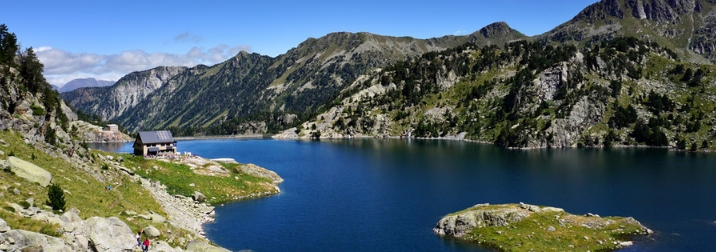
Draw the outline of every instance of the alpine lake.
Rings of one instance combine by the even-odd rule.
[[[209,158],[233,158],[241,163],[252,163],[276,172],[286,181],[280,185],[281,194],[258,199],[252,199],[216,206],[216,221],[205,225],[207,237],[217,244],[231,250],[276,251],[493,251],[477,245],[435,235],[431,230],[444,215],[462,210],[479,203],[523,203],[558,207],[574,214],[594,213],[603,216],[631,216],[655,232],[651,236],[636,237],[634,245],[619,251],[713,251],[716,243],[716,154],[676,152],[649,148],[509,150],[486,144],[446,140],[386,139],[350,139],[313,141],[258,139],[229,139],[225,140],[187,140],[178,142],[178,150]],[[118,152],[131,152],[132,143],[116,144],[93,144],[89,147]]]

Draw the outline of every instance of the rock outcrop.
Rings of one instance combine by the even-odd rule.
[[[16,157],[9,157],[7,161],[10,169],[14,174],[27,180],[34,183],[39,183],[41,186],[46,187],[49,185],[52,180],[52,174],[46,170],[34,164]]]
[[[465,210],[443,217],[436,225],[433,230],[436,234],[450,236],[506,251],[577,251],[613,250],[633,245],[633,241],[624,241],[625,238],[638,235],[648,235],[654,233],[630,217],[602,217],[589,213],[583,216],[579,216],[567,213],[562,208],[543,207],[521,203],[499,205],[479,204]]]
[[[476,228],[480,228],[490,226],[506,226],[521,221],[530,216],[534,212],[564,212],[563,209],[550,207],[542,208],[531,205],[525,205],[522,207],[506,207],[498,205],[482,204],[478,204],[465,211],[460,212],[456,214],[447,216],[441,219],[433,230],[436,234],[458,237],[462,237],[469,232]]]
[[[116,217],[105,218],[101,217],[91,217],[84,221],[80,218],[76,209],[72,209],[59,217],[53,213],[40,210],[32,217],[43,216],[47,222],[55,223],[60,226],[61,237],[55,237],[44,234],[23,230],[15,230],[10,228],[4,220],[0,219],[0,251],[57,251],[61,252],[80,251],[135,251],[137,247],[134,233],[126,223]],[[210,251],[229,251],[222,248],[211,245],[207,241],[197,240],[188,242],[185,250],[178,247],[172,247],[164,241],[155,239],[160,236],[159,231],[152,226],[144,229],[145,233],[153,239],[150,251],[195,251],[199,252]]]

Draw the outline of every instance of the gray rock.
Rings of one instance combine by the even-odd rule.
[[[149,216],[152,221],[156,223],[163,223],[167,221],[166,218],[160,215],[155,213],[153,213],[149,214]]]
[[[144,234],[151,238],[155,238],[160,236],[161,234],[159,230],[153,226],[149,226],[143,229]]]
[[[196,190],[192,196],[193,200],[199,202],[204,202],[206,199],[206,197],[201,193],[197,191]]]
[[[633,246],[633,242],[631,241],[623,241],[625,242],[620,242],[619,245],[619,247],[623,248],[626,247]]]
[[[26,202],[30,204],[30,206],[34,206],[34,198],[31,197],[27,199]]]
[[[188,243],[185,251],[190,252],[230,252],[229,250],[222,248],[210,245],[208,242],[204,241],[195,240]]]
[[[9,166],[12,172],[16,175],[25,179],[31,182],[35,182],[40,184],[41,186],[46,187],[49,185],[52,179],[52,174],[44,169],[32,163],[23,160],[13,156],[8,158]]]
[[[510,223],[516,222],[522,220],[530,215],[529,211],[519,208],[506,208],[484,209],[485,204],[478,204],[472,208],[453,215],[449,215],[441,219],[437,224],[433,230],[436,234],[461,237],[477,227],[496,226],[506,226]]]
[[[4,220],[0,218],[0,233],[4,233],[10,231],[11,229]]]
[[[73,223],[82,222],[82,220],[80,216],[79,215],[79,210],[75,209],[77,208],[73,208],[63,214],[60,218],[65,222],[69,222]]]
[[[68,232],[73,232],[74,230],[81,229],[82,225],[82,220],[77,209],[73,208],[72,209],[66,212],[59,218],[62,222],[60,224],[65,231]]]
[[[131,216],[135,216],[138,214],[135,211],[131,210],[125,210],[124,213],[126,215]]]
[[[0,234],[0,241],[3,237],[9,244],[7,251],[56,251],[65,252],[74,251],[71,247],[67,246],[63,240],[59,238],[53,237],[38,233],[22,230],[13,230]]]
[[[13,188],[13,194],[18,195],[21,193],[18,188]]]
[[[549,226],[547,230],[551,232],[556,231],[555,227],[551,226]]]
[[[116,251],[131,250],[136,247],[136,241],[134,237],[134,234],[127,224],[115,217],[106,218],[96,217],[91,217],[83,222],[83,228],[84,234],[89,235],[90,247],[94,247],[98,251]]]
[[[151,251],[168,252],[178,252],[183,251],[183,250],[176,248],[172,248],[168,243],[164,241],[159,240],[151,243],[150,249]]]

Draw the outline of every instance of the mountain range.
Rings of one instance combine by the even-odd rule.
[[[116,82],[103,80],[99,80],[92,78],[81,78],[79,79],[74,79],[68,82],[61,87],[57,88],[58,92],[63,93],[72,91],[80,88],[87,87],[98,87],[111,86]]]
[[[447,36],[429,39],[384,36],[367,33],[332,33],[318,39],[310,38],[284,54],[275,57],[243,52],[228,60],[213,66],[179,67],[161,67],[128,74],[111,87],[85,88],[61,94],[75,108],[121,124],[131,131],[169,128],[179,135],[270,133],[291,128],[281,134],[286,137],[398,136],[451,137],[493,142],[508,147],[546,147],[628,145],[682,146],[687,143],[708,146],[713,137],[713,119],[707,112],[713,105],[713,76],[716,42],[712,28],[716,23],[716,0],[603,0],[587,7],[572,19],[541,35],[528,37],[501,22],[489,25],[467,36]]]

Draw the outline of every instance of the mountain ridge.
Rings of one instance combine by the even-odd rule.
[[[102,80],[98,80],[94,78],[80,78],[78,79],[74,79],[66,83],[61,87],[57,89],[59,93],[69,92],[79,88],[88,87],[98,87],[111,86],[116,82],[112,81]]]
[[[541,35],[527,37],[500,21],[490,24],[468,35],[421,39],[385,36],[368,33],[334,32],[320,38],[310,38],[283,54],[273,57],[243,52],[231,59],[213,66],[200,66],[176,76],[125,113],[115,115],[118,122],[129,125],[130,130],[167,128],[179,135],[204,135],[272,133],[280,129],[291,128],[281,134],[287,137],[339,137],[356,136],[393,137],[397,136],[448,137],[493,142],[502,146],[522,148],[629,145],[681,146],[683,142],[710,141],[703,131],[704,116],[693,115],[687,120],[677,120],[678,128],[671,124],[651,123],[679,119],[674,111],[698,113],[689,101],[704,99],[699,93],[709,93],[713,84],[710,44],[716,41],[700,30],[716,25],[715,1],[681,0],[603,0],[587,7],[570,20]],[[651,91],[657,90],[672,111],[665,112],[653,107]],[[623,96],[622,86],[629,86],[628,95]],[[609,98],[604,94],[609,88],[615,97]],[[618,130],[603,130],[618,124]],[[544,113],[539,119],[533,116],[540,111]],[[686,97],[682,92],[697,92]],[[464,123],[469,117],[475,123]]]
[[[365,32],[356,33],[340,32],[330,33],[320,38],[310,38],[285,53],[273,58],[253,53],[241,52],[231,59],[213,66],[198,66],[169,77],[153,84],[151,89],[139,93],[139,87],[124,93],[125,99],[117,90],[121,87],[128,86],[126,76],[107,89],[88,89],[62,94],[74,107],[123,124],[130,130],[164,127],[207,127],[223,121],[258,113],[283,113],[288,120],[274,119],[280,125],[292,123],[292,119],[309,110],[314,112],[324,103],[329,101],[343,85],[372,69],[388,65],[395,62],[422,55],[422,53],[446,49],[470,41],[481,44],[506,42],[525,37],[504,23],[490,25],[467,36],[446,36],[428,39],[416,39],[409,37],[394,37],[378,35]],[[222,110],[205,102],[210,109],[199,110],[193,108],[205,105],[184,104],[185,101],[196,102],[215,99],[214,95],[206,95],[206,99],[199,97],[208,91],[195,88],[201,86],[210,88],[214,94],[225,94],[229,92],[239,92],[251,98],[252,104],[230,105]],[[170,106],[160,102],[174,97],[173,91],[182,92],[187,89],[186,93],[176,94],[183,101]],[[159,115],[154,122],[141,122],[147,115]],[[262,76],[261,80],[246,78],[247,72]],[[215,100],[217,104],[221,101],[232,101],[231,96]],[[238,84],[242,89],[230,89],[231,83]],[[144,80],[137,80],[132,86],[141,86]],[[207,81],[212,83],[223,82],[227,86],[211,85]],[[247,66],[238,66],[237,62],[244,62]],[[269,130],[261,125],[259,131]],[[253,61],[260,62],[258,66],[253,65]],[[261,101],[253,100],[260,97],[265,99]],[[112,103],[101,101],[109,99]],[[138,99],[127,99],[134,96]]]

